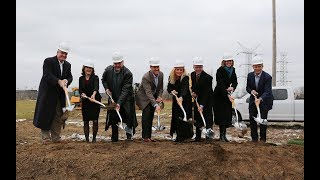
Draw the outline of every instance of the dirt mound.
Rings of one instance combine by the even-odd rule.
[[[274,143],[254,143],[249,141],[243,142],[234,141],[227,143],[223,143],[216,139],[213,141],[191,142],[177,143],[170,140],[158,138],[158,142],[152,142],[146,143],[137,138],[132,141],[120,140],[119,142],[113,143],[107,138],[94,143],[89,143],[67,139],[67,143],[52,143],[44,145],[40,143],[39,130],[33,127],[31,120],[20,122],[17,123],[16,156],[16,179],[304,179],[304,146],[282,144],[284,145],[277,145]],[[62,131],[62,135],[66,136],[76,132],[82,134],[82,126],[69,125]],[[109,137],[110,133],[103,131],[103,125],[100,125],[98,134],[103,134]],[[274,131],[270,127],[268,131]]]

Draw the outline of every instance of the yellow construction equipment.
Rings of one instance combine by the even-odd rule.
[[[70,102],[74,104],[75,104],[75,106],[80,108],[81,110],[81,103],[80,98],[79,89],[78,87],[74,87],[73,89],[72,87],[72,94]]]

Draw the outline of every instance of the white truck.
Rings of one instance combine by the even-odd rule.
[[[303,122],[304,120],[304,99],[295,99],[294,92],[292,88],[293,87],[285,86],[279,86],[277,87],[272,87],[272,91],[274,98],[273,104],[273,108],[268,112],[268,116],[267,120],[273,122],[292,122],[294,121],[299,122]],[[238,114],[239,121],[243,120],[245,121],[249,121],[249,111],[248,107],[250,94],[249,93],[238,99],[235,99],[235,103]],[[235,118],[235,114],[234,117],[232,118]]]

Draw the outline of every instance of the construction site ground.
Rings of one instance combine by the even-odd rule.
[[[267,133],[267,143],[251,142],[249,127],[247,134],[242,138],[238,138],[238,131],[233,127],[227,128],[227,138],[232,142],[226,143],[219,141],[219,126],[214,126],[215,137],[213,141],[192,142],[190,141],[181,143],[173,142],[169,134],[170,126],[170,113],[161,113],[161,124],[167,128],[162,131],[153,131],[152,136],[157,142],[142,142],[141,137],[141,111],[137,111],[138,125],[132,142],[125,140],[125,133],[120,129],[120,141],[111,143],[111,129],[104,131],[106,110],[101,110],[99,121],[99,129],[96,143],[85,142],[84,137],[80,110],[75,110],[66,122],[65,129],[62,129],[61,136],[65,143],[53,143],[43,144],[40,137],[40,129],[34,127],[31,119],[16,119],[16,179],[143,179],[304,179],[304,145],[289,144],[288,141],[293,139],[304,140],[304,123],[269,123]],[[156,116],[152,124],[156,125]],[[92,132],[90,128],[90,138],[92,138]]]

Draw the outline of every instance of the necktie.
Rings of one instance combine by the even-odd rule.
[[[196,81],[197,83],[200,77],[200,74],[197,74],[196,77]]]
[[[158,82],[158,76],[156,76],[154,80],[155,80],[155,85],[157,88]]]
[[[258,89],[259,78],[261,78],[257,75],[255,75],[255,81],[256,89]]]

